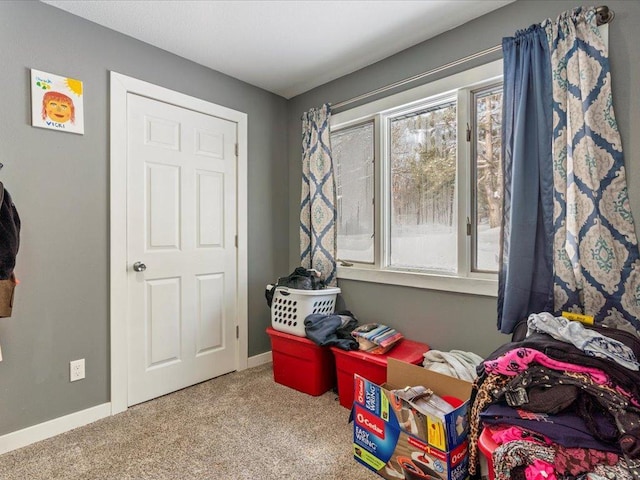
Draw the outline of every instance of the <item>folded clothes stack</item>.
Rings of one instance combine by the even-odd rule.
[[[380,354],[386,353],[397,343],[403,339],[403,335],[393,328],[380,324],[370,323],[358,327],[352,332],[352,336],[359,342],[359,349],[369,353]]]

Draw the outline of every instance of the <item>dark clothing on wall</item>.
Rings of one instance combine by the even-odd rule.
[[[12,312],[13,302],[13,297],[16,281],[14,273],[14,269],[19,246],[19,238],[21,223],[18,213],[9,193],[0,181],[0,296],[0,317],[10,317]]]

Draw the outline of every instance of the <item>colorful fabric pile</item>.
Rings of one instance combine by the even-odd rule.
[[[513,341],[502,346],[490,355],[478,368],[478,377],[474,382],[469,413],[470,429],[470,475],[479,473],[478,439],[486,428],[496,445],[492,455],[490,478],[497,480],[588,479],[640,480],[640,374],[637,360],[640,356],[640,339],[631,332],[601,326],[585,325],[546,313],[532,315],[515,330]]]

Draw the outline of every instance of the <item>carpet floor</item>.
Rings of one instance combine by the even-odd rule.
[[[272,363],[229,374],[132,407],[122,413],[0,456],[0,480],[130,480],[199,479],[223,480],[248,479],[263,480],[298,479],[374,480],[379,477],[352,459],[352,424],[348,423],[349,411],[340,406],[335,393],[330,392],[318,397],[313,397],[275,383],[272,376]]]

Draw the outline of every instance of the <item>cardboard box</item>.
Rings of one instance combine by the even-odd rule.
[[[352,417],[354,423],[353,458],[381,476],[390,480],[404,479],[461,480],[468,477],[467,414],[472,384],[458,379],[390,358],[387,365],[387,382],[382,385],[378,385],[359,375],[355,375]],[[449,400],[458,399],[459,405],[442,419],[423,415],[413,409],[410,404],[397,397],[390,391],[418,385],[428,387],[438,395]]]

